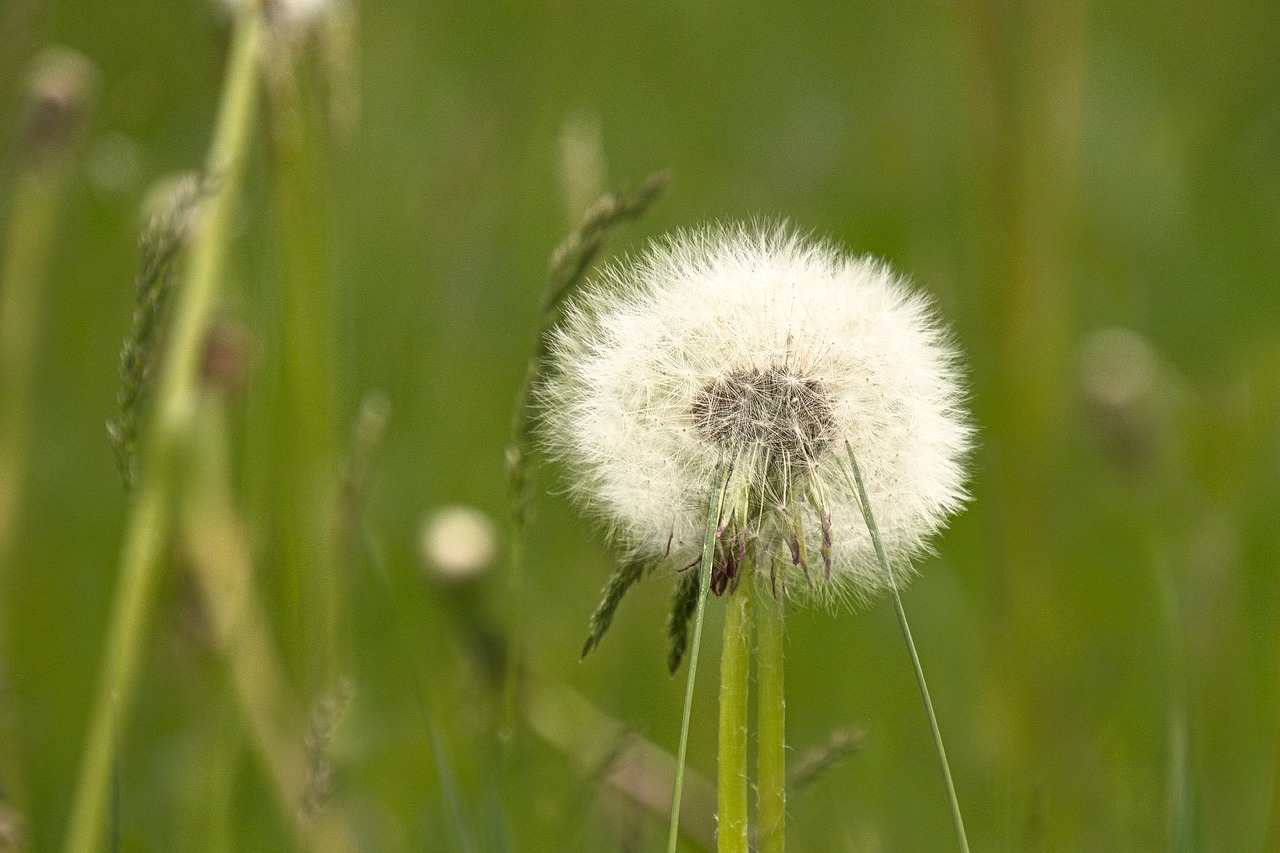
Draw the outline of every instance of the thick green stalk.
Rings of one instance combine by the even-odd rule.
[[[19,492],[25,469],[28,413],[36,349],[36,338],[42,312],[42,284],[55,230],[57,213],[63,193],[61,173],[54,178],[42,172],[25,172],[19,176],[0,274],[0,564],[7,563],[14,533]]]
[[[49,49],[37,59],[27,81],[22,119],[17,130],[14,163],[18,166],[7,231],[0,260],[0,573],[12,556],[20,494],[27,458],[26,446],[32,385],[37,366],[38,338],[43,311],[43,290],[57,230],[59,210],[76,162],[75,154],[93,94],[96,71],[83,56],[65,49]],[[0,587],[0,596],[8,599],[8,590]]]
[[[935,712],[931,700],[922,668],[896,584],[892,567],[886,556],[852,446],[846,443],[852,478],[851,483],[859,502],[878,559],[889,580],[889,586],[897,617],[908,649],[914,672],[930,726],[935,748],[943,775],[958,844],[963,853],[968,853],[969,847],[958,800]]]
[[[25,788],[22,725],[19,703],[12,688],[16,668],[13,593],[23,487],[29,460],[28,438],[32,419],[31,407],[40,354],[39,341],[47,274],[57,230],[61,204],[76,163],[75,151],[91,100],[95,71],[81,55],[61,49],[46,51],[36,62],[27,83],[23,120],[18,128],[14,163],[18,166],[0,264],[0,787],[6,800],[21,812],[29,809]]]
[[[676,768],[667,852],[675,853],[679,831],[679,821],[683,787],[683,777],[687,751],[687,743],[692,711],[693,696],[706,602],[709,593],[710,581],[719,521],[724,501],[724,495],[733,465],[732,460],[724,460],[718,473],[719,486],[709,501],[700,566],[700,585],[697,610],[695,615],[693,636],[688,659],[688,672],[682,719],[682,724],[677,753]]]
[[[757,642],[757,717],[758,735],[757,768],[758,808],[757,824],[758,850],[762,853],[783,853],[785,846],[785,814],[786,798],[784,654],[785,601],[770,595],[760,595],[756,606]]]
[[[56,176],[40,171],[24,171],[18,178],[0,274],[0,782],[9,799],[25,806],[21,768],[26,763],[20,751],[21,737],[18,704],[11,695],[9,681],[12,677],[14,630],[12,626],[15,552],[23,483],[27,469],[31,395],[36,363],[36,346],[42,308],[42,291],[67,169],[58,169]]]
[[[245,4],[237,22],[216,131],[207,166],[209,189],[192,242],[186,272],[168,339],[169,344],[141,454],[140,479],[124,540],[117,597],[112,609],[104,659],[92,710],[65,843],[67,853],[90,853],[104,845],[107,799],[117,725],[127,718],[163,552],[172,522],[174,450],[187,424],[198,379],[199,356],[222,275],[232,215],[257,106],[258,60],[263,27],[256,5]]]
[[[282,579],[285,585],[292,661],[310,690],[337,680],[336,638],[339,619],[333,544],[335,450],[334,418],[333,291],[330,275],[324,139],[314,91],[315,63],[307,51],[284,35],[266,63],[274,202],[282,284],[282,416],[277,423],[284,463],[277,492],[280,504]]]
[[[747,853],[749,843],[748,793],[749,785],[748,762],[748,727],[749,683],[755,577],[747,564],[740,566],[740,575],[736,590],[727,596],[721,661],[718,764],[718,853]]]

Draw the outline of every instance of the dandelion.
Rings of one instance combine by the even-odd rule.
[[[567,312],[552,341],[553,371],[542,392],[548,448],[568,467],[571,495],[604,520],[631,563],[667,562],[678,569],[697,563],[708,501],[718,488],[717,473],[726,459],[731,467],[718,534],[711,589],[720,594],[735,585],[744,559],[769,569],[773,593],[808,600],[864,599],[907,575],[930,538],[965,501],[963,462],[971,443],[955,349],[925,299],[877,259],[853,257],[780,226],[717,226],[679,233],[655,246],[631,265],[611,267]],[[893,575],[879,563],[859,505],[846,448],[856,453]]]
[[[567,466],[571,495],[605,521],[627,558],[605,588],[584,652],[599,642],[623,593],[650,567],[665,563],[687,573],[678,585],[670,623],[673,671],[684,651],[689,618],[694,624],[667,851],[676,850],[684,762],[704,607],[708,591],[726,597],[719,722],[718,849],[723,853],[746,853],[748,848],[747,697],[757,578],[773,595],[761,605],[758,628],[757,848],[764,853],[784,850],[785,770],[782,615],[778,600],[861,601],[886,588],[891,592],[929,718],[962,851],[968,848],[942,741],[896,586],[931,537],[966,500],[964,464],[971,440],[955,349],[927,303],[886,266],[777,226],[714,226],[678,233],[628,265],[615,265],[568,307],[551,340],[551,371],[541,390],[547,450]]]

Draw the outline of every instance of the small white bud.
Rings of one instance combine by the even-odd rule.
[[[420,529],[420,546],[424,562],[444,580],[455,581],[469,580],[486,570],[493,562],[497,554],[497,533],[495,524],[488,515],[473,507],[460,505],[444,507],[431,513],[423,519]]]

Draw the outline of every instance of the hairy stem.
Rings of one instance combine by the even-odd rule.
[[[700,582],[697,608],[694,619],[694,631],[689,655],[688,672],[676,762],[676,771],[667,849],[668,853],[675,853],[679,831],[679,821],[688,738],[697,668],[706,601],[709,591],[718,525],[724,501],[724,495],[733,466],[732,460],[724,460],[716,478],[720,484],[709,501],[700,566]]]
[[[755,578],[747,565],[743,564],[737,590],[727,596],[721,663],[718,764],[718,850],[722,853],[747,853],[749,842],[748,796],[748,725],[749,683]]]
[[[962,853],[968,853],[969,847],[958,800],[936,715],[933,707],[923,671],[897,587],[891,565],[886,556],[852,446],[846,443],[853,485],[878,559],[890,582],[889,586],[896,613],[909,653],[917,683],[929,722],[936,752],[940,763],[958,843]]]
[[[758,802],[758,848],[761,853],[783,853],[785,846],[786,771],[785,748],[784,631],[785,601],[770,595],[760,595],[756,606],[757,642],[757,715],[758,737],[757,774]]]

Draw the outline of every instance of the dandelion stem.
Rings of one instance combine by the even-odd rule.
[[[758,811],[757,832],[759,853],[783,853],[785,846],[785,816],[786,794],[784,656],[784,629],[785,601],[780,597],[760,595],[756,606],[757,644],[757,709],[758,743],[757,766]]]
[[[725,459],[717,473],[718,487],[709,502],[700,567],[700,581],[698,602],[694,620],[694,631],[689,656],[688,673],[676,762],[676,768],[667,853],[675,853],[679,831],[679,820],[689,729],[706,600],[709,592],[717,529],[724,501],[724,495],[733,465],[732,460]]]
[[[721,660],[718,763],[718,853],[747,853],[749,842],[748,796],[748,729],[749,679],[755,579],[748,563],[744,561],[737,589],[727,597]]]
[[[968,853],[969,848],[957,795],[936,716],[930,697],[921,663],[912,636],[890,563],[887,559],[852,446],[846,440],[846,445],[854,488],[878,559],[889,580],[889,587],[897,616],[909,653],[917,683],[929,722],[934,743],[943,775],[958,843],[962,853]]]
[[[172,523],[173,459],[175,448],[188,422],[201,345],[221,277],[232,213],[256,109],[258,57],[263,27],[257,5],[245,5],[238,16],[217,126],[207,165],[207,179],[213,183],[190,254],[169,337],[165,371],[160,380],[151,423],[142,448],[139,486],[125,534],[117,595],[111,614],[105,654],[92,710],[65,843],[67,853],[89,853],[102,845],[116,728],[126,718],[141,657],[143,635],[150,611],[163,549]]]

